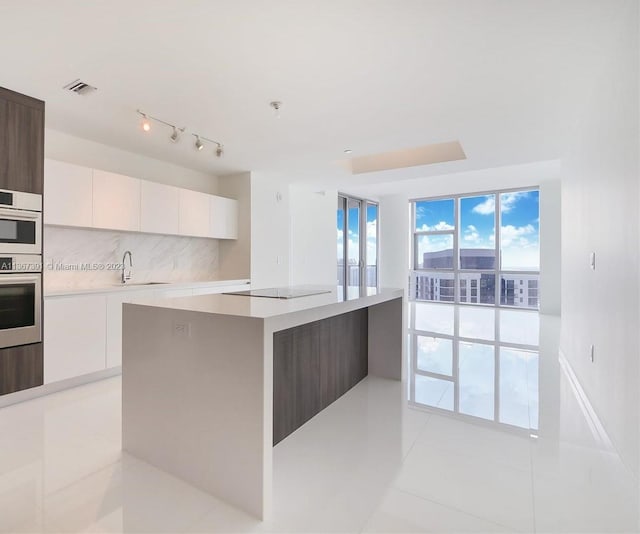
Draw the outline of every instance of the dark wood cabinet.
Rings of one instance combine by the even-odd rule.
[[[43,194],[44,166],[44,102],[0,87],[0,188],[39,194]],[[8,394],[38,386],[43,385],[43,343],[36,343],[20,346],[0,349],[0,395]]]
[[[273,444],[275,445],[341,396],[368,375],[368,310],[365,308],[275,333],[273,343]]]
[[[7,189],[42,194],[43,190],[44,160],[44,102],[0,87],[0,189]]]
[[[11,393],[38,386],[43,384],[43,343],[36,343],[29,345],[0,349],[0,395]]]

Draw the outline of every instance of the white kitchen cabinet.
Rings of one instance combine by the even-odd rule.
[[[141,180],[127,176],[98,170],[93,170],[93,227],[98,228],[132,231],[140,231],[140,214]]]
[[[92,227],[92,169],[55,160],[46,159],[44,167],[44,223],[54,225]]]
[[[180,223],[179,227],[181,235],[189,236],[206,237],[210,237],[210,201],[211,195],[199,192],[184,189],[180,189],[179,202],[180,200]]]
[[[106,295],[106,368],[118,367],[122,365],[122,307],[124,302],[135,302],[136,300],[154,297],[154,291],[150,289],[137,291],[137,290]]]
[[[179,229],[180,189],[175,187],[142,180],[141,185],[140,226],[140,231],[143,232],[165,234],[179,234]]]
[[[106,330],[106,297],[102,295],[83,295],[79,296],[45,298],[44,303],[44,384],[50,383],[106,369],[105,368]]]
[[[236,200],[217,196],[210,196],[210,237],[221,239],[237,239],[238,204]]]

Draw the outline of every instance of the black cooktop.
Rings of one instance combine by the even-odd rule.
[[[332,291],[324,289],[312,289],[300,288],[284,287],[282,288],[272,288],[251,290],[223,293],[229,295],[233,295],[268,298],[285,299],[290,299],[314,295],[329,293]]]

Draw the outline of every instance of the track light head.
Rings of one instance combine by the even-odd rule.
[[[180,137],[180,130],[174,126],[173,129],[173,130],[170,136],[170,140],[175,143],[179,141]]]
[[[196,137],[195,148],[199,151],[201,151],[204,147],[204,145],[200,139],[201,138],[197,135],[194,137]]]
[[[151,129],[151,123],[147,117],[146,114],[142,114],[142,116],[141,127],[144,132],[149,132]]]
[[[215,154],[218,158],[222,157],[224,153],[224,149],[223,145],[217,145],[215,152]]]

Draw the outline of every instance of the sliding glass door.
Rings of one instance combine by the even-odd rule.
[[[345,297],[352,295],[358,295],[367,288],[377,287],[378,281],[378,203],[339,194],[337,209],[337,277],[338,287]]]

